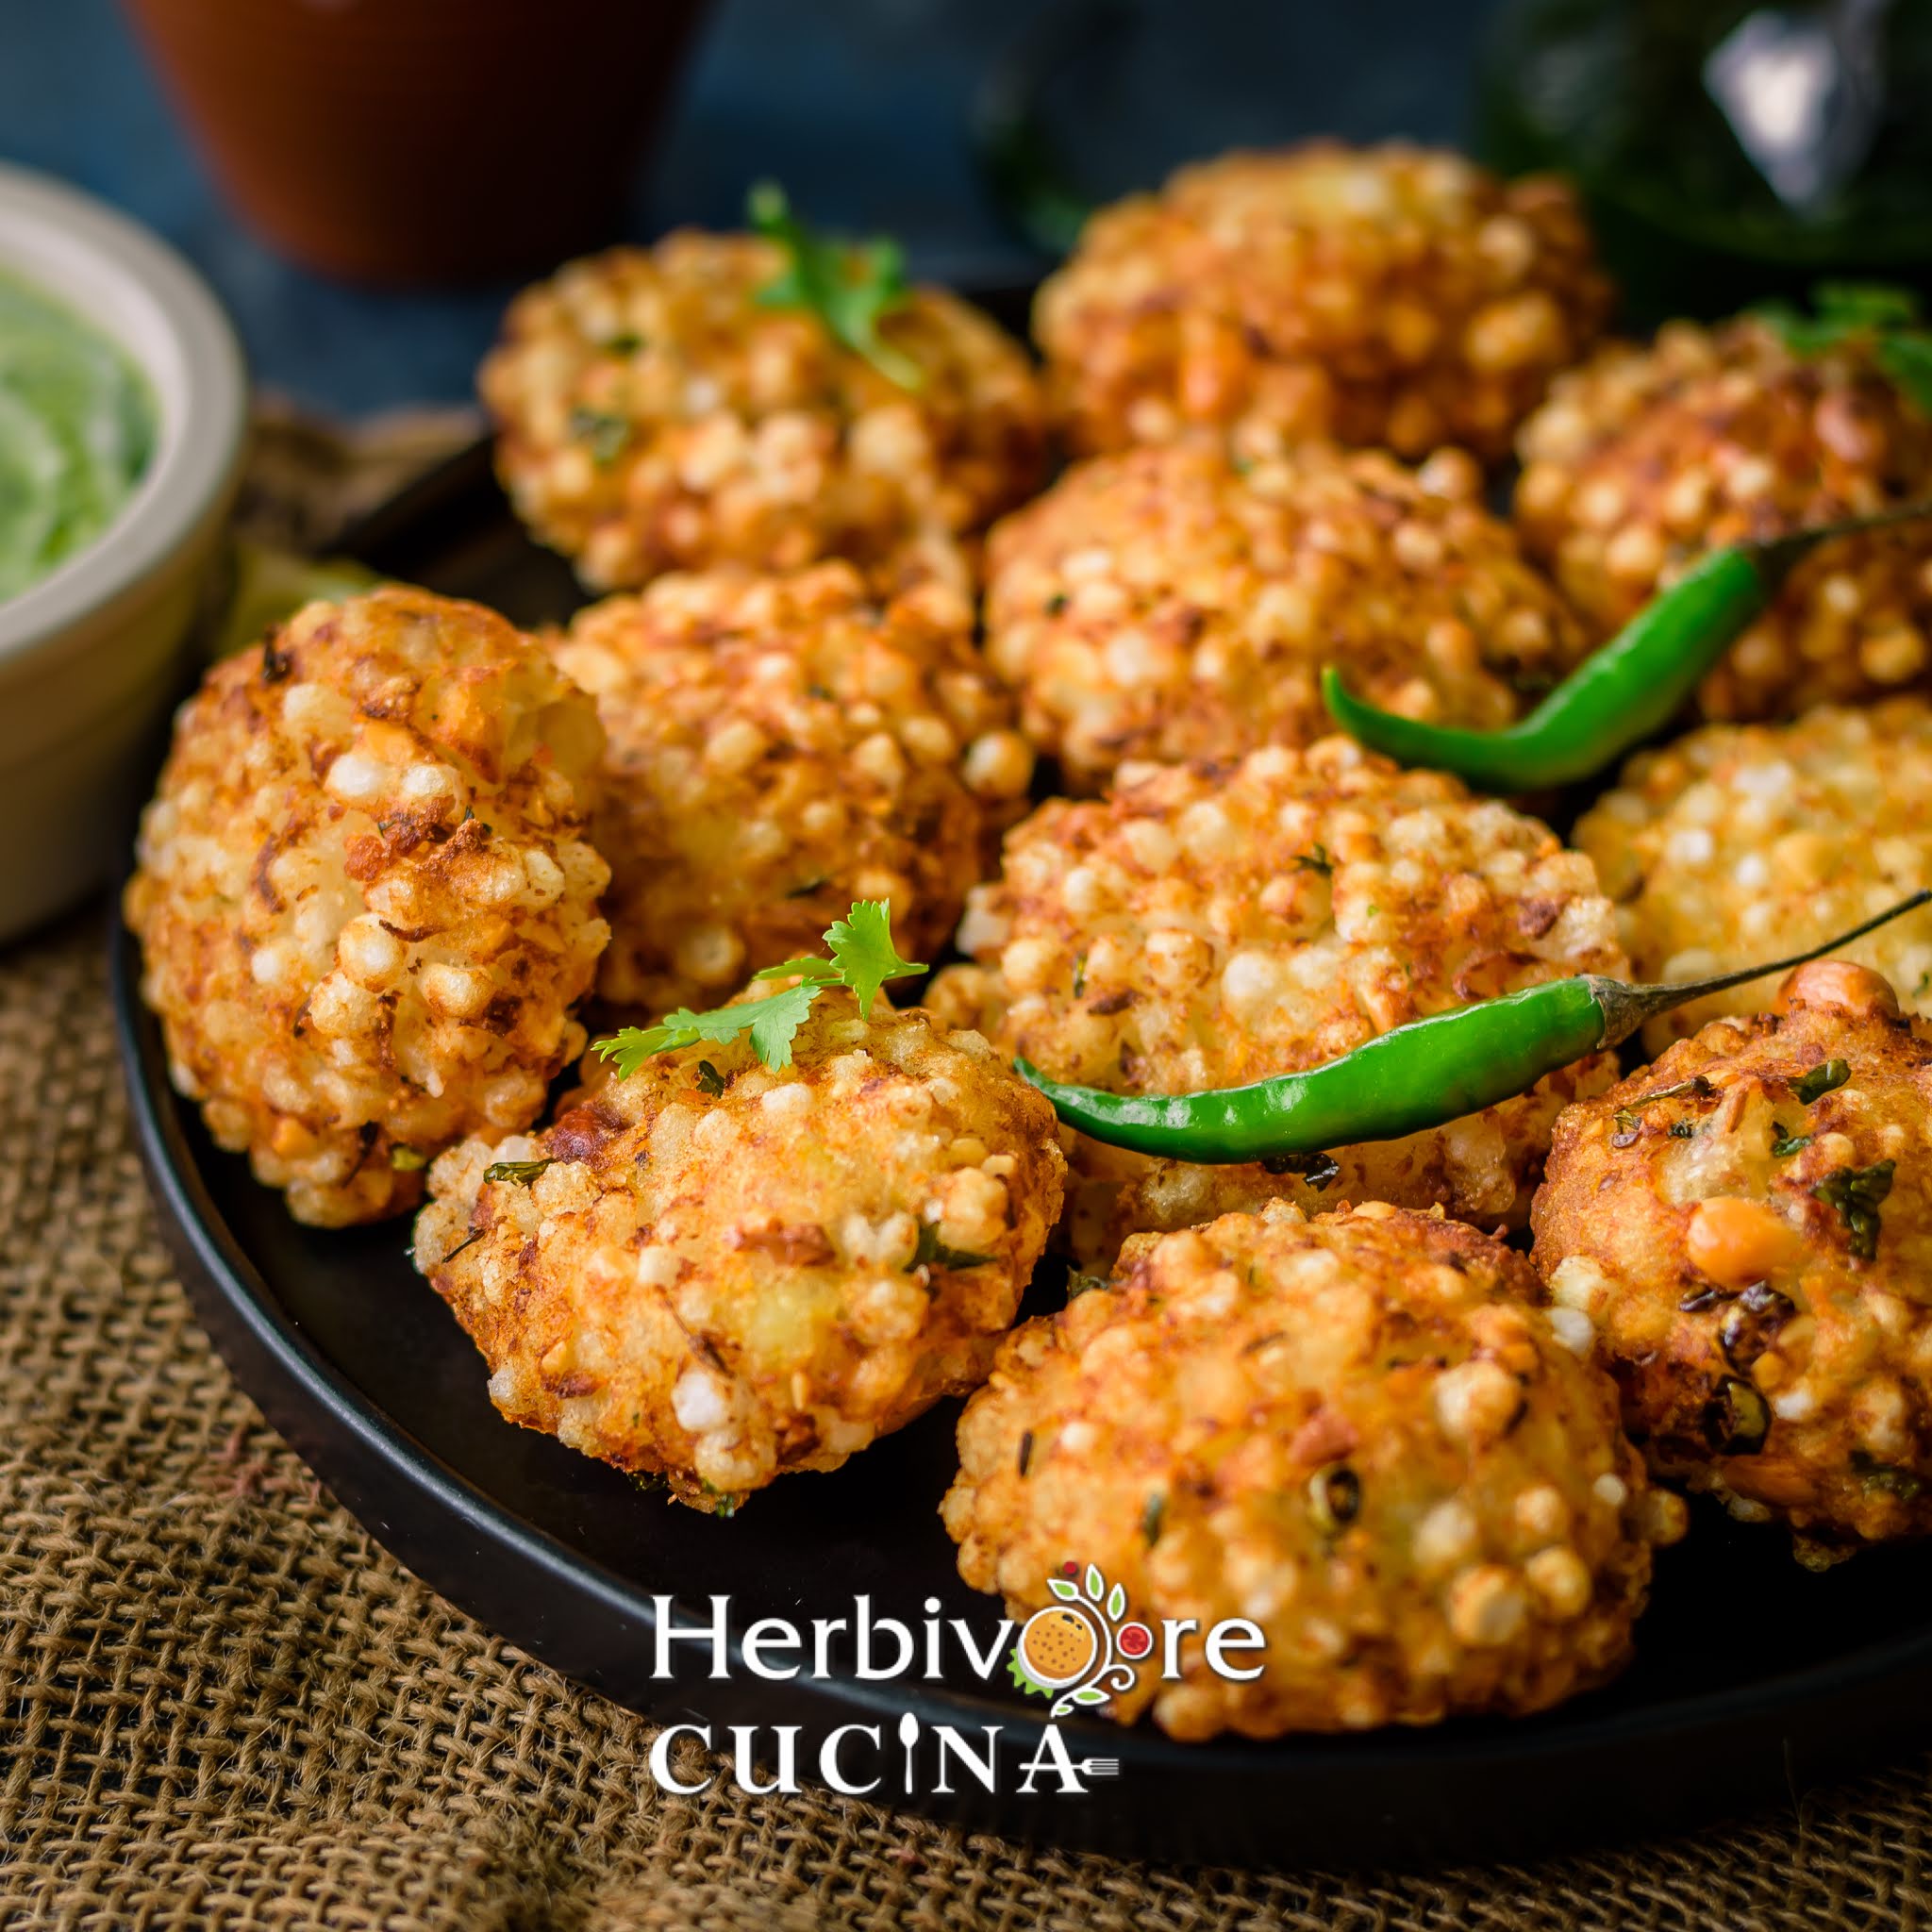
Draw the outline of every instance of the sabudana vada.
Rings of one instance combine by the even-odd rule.
[[[1713,329],[1673,323],[1650,344],[1614,343],[1553,383],[1548,402],[1522,426],[1514,515],[1530,555],[1546,564],[1596,638],[1608,637],[1699,557],[1728,542],[1774,538],[1807,526],[1932,498],[1932,424],[1856,341],[1801,358],[1762,320],[1744,318]],[[1820,702],[1863,702],[1932,684],[1932,528],[1914,522],[1838,538],[1806,558],[1699,687],[1696,704],[1707,719],[1745,720],[1790,716]]]
[[[791,575],[679,574],[582,610],[552,643],[558,665],[594,696],[608,737],[593,838],[614,874],[605,908],[613,934],[599,974],[605,1000],[655,1015],[688,1001],[715,1006],[754,972],[813,947],[826,922],[856,899],[887,900],[914,957],[931,958],[956,924],[966,889],[994,868],[1000,831],[1024,810],[1034,754],[1013,725],[1012,703],[974,647],[970,604],[946,587],[929,583],[882,603],[870,597],[851,565],[834,562]]]
[[[1788,1524],[1812,1561],[1932,1527],[1932,1324],[1925,1298],[1932,1259],[1932,1026],[1902,1016],[1890,985],[1865,967],[1835,958],[1797,969],[1772,1013],[1717,1020],[1617,1087],[1569,1109],[1558,1121],[1546,1180],[1534,1204],[1535,1257],[1558,1316],[1590,1330],[1622,1391],[1624,1420],[1658,1474],[1717,1494],[1738,1517]]]
[[[976,1035],[944,1031],[925,1012],[875,1003],[869,1022],[841,990],[823,994],[792,1043],[793,1063],[780,1072],[764,1065],[744,1037],[650,1058],[534,1136],[466,1142],[438,1160],[416,1232],[416,1262],[455,1311],[488,1363],[491,1398],[504,1415],[639,1475],[662,1477],[682,1502],[723,1510],[787,1471],[833,1469],[942,1396],[977,1385],[1011,1320],[1059,1209],[1064,1167],[1050,1107]]]
[[[648,249],[620,248],[573,263],[515,299],[479,382],[496,426],[497,471],[519,515],[597,591],[636,587],[663,571],[735,564],[757,570],[791,570],[828,557],[848,558],[884,585],[939,575],[963,589],[969,574],[958,542],[1037,487],[1045,458],[1042,403],[1025,352],[989,317],[941,288],[918,287],[878,323],[880,337],[917,377],[908,387],[840,341],[817,312],[761,299],[785,270],[781,248],[761,236],[677,231]]]
[[[1574,362],[1600,330],[1610,298],[1574,192],[1554,176],[1505,181],[1458,155],[1394,142],[1361,149],[1321,140],[1274,152],[1235,153],[1180,169],[1158,192],[1134,195],[1091,217],[1072,258],[1041,287],[1033,316],[1054,408],[1078,451],[1105,450],[1202,434],[1227,435],[1249,455],[1316,438],[1420,457],[1444,443],[1461,443],[1488,460],[1506,455],[1513,428],[1540,399],[1552,375]]]
[[[987,642],[989,660],[1021,695],[1025,729],[1080,791],[1097,791],[1123,761],[1235,758],[1266,742],[1304,745],[1334,730],[1319,689],[1324,666],[1336,664],[1358,691],[1407,716],[1487,729],[1507,725],[1582,658],[1585,635],[1555,591],[1524,558],[1513,532],[1483,505],[1481,473],[1464,453],[1443,450],[1413,471],[1384,453],[1309,449],[1240,464],[1210,448],[1145,448],[1075,464],[1049,491],[996,526],[988,543]]]
[[[1682,1533],[1682,1501],[1652,1489],[1618,1425],[1614,1385],[1576,1350],[1569,1316],[1538,1310],[1528,1263],[1495,1241],[1458,1223],[1374,1203],[1308,1219],[1284,1202],[1125,1246],[1115,1280],[1013,1333],[958,1425],[960,1469],[941,1508],[967,1582],[1003,1596],[1015,1618],[1051,1601],[1047,1587],[1068,1558],[1096,1565],[1142,1620],[1192,1619],[1176,1682],[1164,1681],[1158,1655],[1107,1707],[1123,1721],[1147,1710],[1182,1740],[1432,1723],[1454,1713],[1538,1711],[1610,1676],[1625,1662],[1651,1571],[1651,1546]],[[1255,1679],[1234,1682],[1208,1668],[1202,1635],[1230,1618],[1257,1625],[1263,1646],[1238,1658]]]
[[[1539,823],[1441,774],[1405,771],[1333,737],[1301,752],[1272,746],[1231,765],[1127,767],[1105,801],[1048,801],[1007,836],[1001,876],[971,893],[958,942],[975,963],[942,974],[929,999],[953,1024],[973,1024],[1057,1080],[1134,1093],[1194,1092],[1311,1068],[1410,1021],[1550,979],[1586,973],[1626,975],[1612,912],[1589,864]],[[1490,1225],[1524,1222],[1557,1111],[1615,1078],[1615,1057],[1598,1053],[1486,1111],[1395,1141],[1334,1148],[1288,1162],[1215,1166],[1150,1158],[1072,1137],[1075,1184],[1069,1239],[1084,1268],[1106,1268],[1128,1232],[1181,1228],[1282,1195],[1310,1209],[1343,1198],[1432,1207]]]
[[[466,1134],[515,1132],[538,1117],[550,1082],[585,1045],[575,1009],[589,992],[608,931],[597,906],[609,871],[585,837],[602,737],[592,705],[533,641],[481,606],[388,588],[340,604],[311,604],[258,645],[216,665],[180,712],[156,796],[144,812],[124,911],[142,948],[142,997],[161,1021],[171,1076],[224,1149],[247,1154],[258,1180],[284,1191],[296,1219],[329,1225],[372,1220],[414,1207],[428,1159]]]

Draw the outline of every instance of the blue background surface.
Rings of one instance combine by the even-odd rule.
[[[977,180],[966,130],[972,98],[988,68],[1041,12],[1038,0],[721,0],[700,38],[672,125],[631,196],[624,232],[644,239],[680,222],[736,225],[749,180],[774,176],[812,218],[833,225],[898,233],[918,273],[968,286],[1010,284],[1037,274],[1038,261],[1005,230]],[[222,206],[112,0],[0,0],[0,157],[60,175],[123,207],[167,235],[207,274],[236,317],[258,379],[308,403],[339,411],[465,398],[510,286],[447,293],[379,294],[330,283],[286,264],[245,232]],[[1104,75],[1063,108],[1069,144],[1097,192],[1149,183],[1178,159],[1231,145],[1326,131],[1357,139],[1397,134],[1455,142],[1465,136],[1481,0],[1146,0],[1141,19]],[[541,31],[541,0],[531,0],[533,31]]]

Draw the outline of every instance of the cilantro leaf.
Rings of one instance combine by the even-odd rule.
[[[803,309],[817,315],[832,337],[902,388],[918,390],[924,375],[913,359],[880,337],[879,322],[905,306],[910,295],[901,246],[884,238],[861,243],[840,242],[819,235],[792,214],[783,189],[769,181],[754,186],[748,197],[748,217],[754,229],[782,249],[785,262],[775,277],[759,289],[756,298],[761,306]]]
[[[872,1004],[885,981],[924,974],[928,967],[907,960],[898,954],[891,939],[890,900],[855,902],[847,918],[834,922],[824,934],[839,978],[857,994],[862,1017],[869,1018]]]
[[[1803,357],[1822,355],[1843,341],[1846,332],[1841,325],[1807,317],[1790,303],[1767,301],[1749,311],[1772,328],[1793,354]]]
[[[1892,1494],[1902,1501],[1915,1501],[1924,1491],[1924,1480],[1910,1469],[1884,1463],[1862,1450],[1853,1450],[1850,1460],[1853,1473],[1859,1477],[1864,1490]]]
[[[1812,358],[1849,342],[1867,342],[1878,368],[1915,407],[1932,414],[1932,333],[1925,328],[1918,297],[1907,290],[1878,283],[1826,281],[1814,285],[1810,295],[1815,315],[1808,317],[1791,304],[1780,301],[1765,303],[1749,311],[1775,331],[1794,355]]]
[[[837,983],[839,976],[835,963],[816,956],[800,956],[759,970],[752,975],[758,981],[800,977],[814,983],[824,984]]]
[[[791,1042],[823,988],[821,983],[806,982],[763,1000],[746,1003],[745,1010],[758,1009],[749,1028],[753,1048],[767,1067],[778,1072],[792,1064]]]
[[[1890,1191],[1896,1164],[1889,1158],[1863,1169],[1840,1170],[1811,1189],[1812,1195],[1836,1210],[1844,1224],[1852,1255],[1865,1260],[1874,1259],[1881,1230],[1880,1207]]]
[[[822,991],[841,986],[855,992],[865,1016],[884,981],[926,973],[928,967],[900,958],[891,941],[889,902],[855,902],[847,918],[834,923],[823,935],[834,957],[801,956],[758,972],[755,981],[791,978],[800,982],[774,993],[700,1013],[683,1007],[648,1027],[626,1027],[594,1043],[591,1051],[615,1063],[620,1078],[631,1078],[651,1057],[706,1042],[727,1044],[748,1034],[754,1050],[766,1066],[777,1072],[792,1064],[792,1041]]]
[[[923,1268],[936,1268],[951,1271],[964,1271],[987,1265],[992,1257],[983,1254],[951,1248],[942,1241],[935,1224],[922,1222],[919,1226],[915,1255],[905,1271],[910,1273]]]
[[[1882,329],[1915,326],[1921,320],[1920,303],[1912,291],[1893,285],[1842,280],[1824,280],[1813,285],[1811,302],[1822,319],[1848,329]]]
[[[1159,1540],[1164,1524],[1167,1501],[1163,1492],[1152,1491],[1145,1496],[1141,1518],[1141,1530],[1146,1543],[1151,1546]]]
[[[525,1161],[509,1160],[491,1163],[485,1170],[483,1178],[486,1183],[506,1182],[527,1185],[553,1164],[553,1158],[539,1158]]]
[[[1809,1107],[1824,1094],[1846,1084],[1850,1077],[1850,1070],[1847,1060],[1834,1057],[1824,1061],[1790,1082],[1791,1091],[1801,1104]]]
[[[1932,336],[1917,332],[1894,333],[1881,338],[1877,358],[1884,372],[1921,411],[1932,416]]]
[[[822,986],[810,982],[758,1000],[745,1001],[700,1014],[683,1007],[650,1027],[627,1027],[595,1043],[592,1051],[615,1062],[620,1078],[630,1078],[653,1056],[705,1042],[729,1044],[747,1032],[767,1064],[776,1069],[791,1064],[790,1043]]]
[[[594,465],[599,468],[609,467],[631,441],[632,428],[626,418],[579,406],[572,410],[568,422],[568,432],[572,440],[587,444]]]

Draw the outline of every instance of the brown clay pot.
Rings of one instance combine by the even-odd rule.
[[[268,241],[305,265],[350,279],[400,284],[475,279],[542,267],[608,236],[644,144],[654,129],[705,0],[124,0],[228,198]]]

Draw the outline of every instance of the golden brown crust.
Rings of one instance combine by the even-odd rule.
[[[124,911],[143,947],[143,998],[161,1018],[173,1078],[225,1149],[247,1153],[258,1180],[285,1190],[296,1219],[330,1224],[375,1219],[415,1205],[426,1159],[467,1133],[517,1130],[537,1117],[549,1082],[584,1045],[573,1008],[589,991],[608,932],[596,904],[609,873],[583,836],[601,736],[591,704],[530,641],[482,607],[390,588],[334,606],[311,604],[260,644],[214,667],[177,717],[173,747],[143,824]]]
[[[1583,634],[1553,589],[1524,560],[1512,533],[1482,505],[1480,471],[1462,454],[1444,451],[1415,472],[1381,453],[1310,449],[1237,466],[1209,448],[1141,448],[1076,465],[1045,495],[998,525],[988,547],[987,646],[992,663],[1022,693],[1025,728],[1081,790],[1095,790],[1123,760],[1236,757],[1269,741],[1302,746],[1333,730],[1319,690],[1323,666],[1335,663],[1361,696],[1407,715],[1493,729],[1513,721],[1532,691],[1557,682],[1584,654]]]
[[[1337,737],[1299,753],[1272,747],[1229,767],[1129,767],[1105,802],[1049,801],[1008,836],[1001,877],[971,893],[958,942],[976,963],[941,975],[931,1002],[957,1024],[974,1024],[1058,1079],[1136,1092],[1174,1092],[1233,1085],[1315,1066],[1409,1020],[1551,978],[1626,970],[1591,866],[1539,824],[1438,774],[1402,772]],[[1286,1194],[1311,1208],[1359,1190],[1492,1223],[1524,1219],[1555,1115],[1565,1100],[1608,1084],[1615,1062],[1599,1055],[1507,1106],[1394,1143],[1328,1151],[1339,1166],[1325,1197],[1304,1177],[1246,1167],[1203,1173],[1075,1141],[1074,1248],[1087,1265],[1107,1265],[1124,1232]]]
[[[1708,550],[1932,495],[1932,425],[1855,346],[1799,359],[1766,325],[1743,319],[1712,330],[1674,323],[1649,347],[1616,342],[1553,384],[1548,403],[1522,427],[1515,517],[1530,553],[1547,564],[1596,636],[1609,636],[1689,564]],[[1823,701],[1861,701],[1932,683],[1932,538],[1923,525],[1864,534],[1824,544],[1793,571],[1780,594],[1698,689],[1701,714],[1720,720],[1788,716]]]
[[[1362,150],[1317,141],[1274,153],[1236,153],[1179,170],[1158,193],[1131,196],[1091,218],[1071,260],[1041,288],[1034,328],[1048,363],[1050,397],[1075,447],[1083,452],[1173,441],[1194,430],[1228,431],[1252,452],[1320,438],[1419,456],[1450,441],[1499,458],[1554,372],[1574,361],[1599,330],[1610,298],[1573,193],[1548,176],[1504,182],[1458,156],[1392,142]]]
[[[729,563],[780,570],[845,556],[888,583],[941,575],[963,589],[967,569],[955,542],[1035,488],[1044,464],[1042,407],[1026,356],[990,318],[942,290],[921,288],[882,323],[882,335],[924,372],[918,391],[905,390],[834,340],[814,314],[759,305],[756,294],[779,273],[779,253],[760,238],[678,231],[648,250],[623,248],[575,262],[516,298],[479,382],[498,429],[498,471],[520,513],[542,540],[573,558],[584,582],[596,591],[634,587],[663,571]]]
[[[1630,761],[1619,781],[1576,824],[1574,841],[1593,859],[1605,890],[1618,904],[1621,933],[1638,976],[1651,980],[1707,977],[1823,942],[1932,884],[1932,704],[1901,697],[1866,708],[1819,708],[1789,725],[1707,725]],[[1846,955],[1889,975],[1907,1009],[1932,1012],[1932,910],[1890,924],[1849,949]],[[1658,1018],[1644,1032],[1654,1051],[1723,1014],[1749,1014],[1769,1003],[1774,983],[1762,978]]]
[[[1536,1261],[1557,1304],[1591,1322],[1623,1391],[1625,1420],[1659,1472],[1723,1494],[1738,1515],[1782,1519],[1812,1545],[1841,1545],[1932,1530],[1932,1337],[1925,1289],[1932,1276],[1932,1029],[1872,1007],[1848,1010],[1827,980],[1796,978],[1786,1014],[1716,1021],[1610,1091],[1563,1115],[1534,1214]]]
[[[712,1007],[754,971],[817,948],[823,931],[857,899],[890,899],[901,950],[925,960],[946,942],[968,886],[992,869],[999,832],[1024,807],[1033,755],[1012,725],[1012,706],[972,645],[970,606],[936,583],[874,604],[849,565],[830,564],[781,578],[720,572],[661,578],[641,596],[612,598],[580,612],[552,648],[561,667],[594,695],[608,740],[595,838],[614,872],[607,907],[613,936],[599,975],[604,998],[657,1015],[685,1002]]]
[[[1063,1168],[1050,1107],[974,1035],[941,1032],[924,1012],[875,1004],[870,1024],[843,991],[823,994],[794,1042],[795,1064],[780,1074],[763,1067],[743,1039],[655,1058],[628,1079],[610,1081],[537,1137],[467,1142],[438,1160],[416,1232],[416,1257],[490,1364],[491,1397],[504,1415],[636,1474],[662,1475],[684,1502],[723,1507],[788,1470],[832,1469],[939,1398],[977,1384],[1014,1312],[1059,1208]],[[520,1178],[486,1178],[503,1161],[548,1163]]]
[[[1640,1461],[1618,1431],[1614,1388],[1531,1305],[1535,1277],[1520,1257],[1460,1224],[1376,1205],[1314,1218],[1281,1204],[1127,1245],[1117,1281],[1015,1331],[960,1421],[960,1470],[941,1509],[968,1583],[1002,1594],[1016,1618],[1049,1601],[1047,1583],[1068,1557],[1097,1565],[1142,1619],[1253,1620],[1266,1639],[1261,1677],[1228,1683],[1206,1668],[1200,1634],[1183,1641],[1181,1680],[1168,1684],[1152,1666],[1108,1708],[1124,1721],[1151,1707],[1158,1723],[1180,1739],[1431,1723],[1455,1712],[1538,1710],[1609,1676],[1625,1661],[1650,1574],[1650,1543],[1681,1532],[1682,1504],[1647,1491]]]

